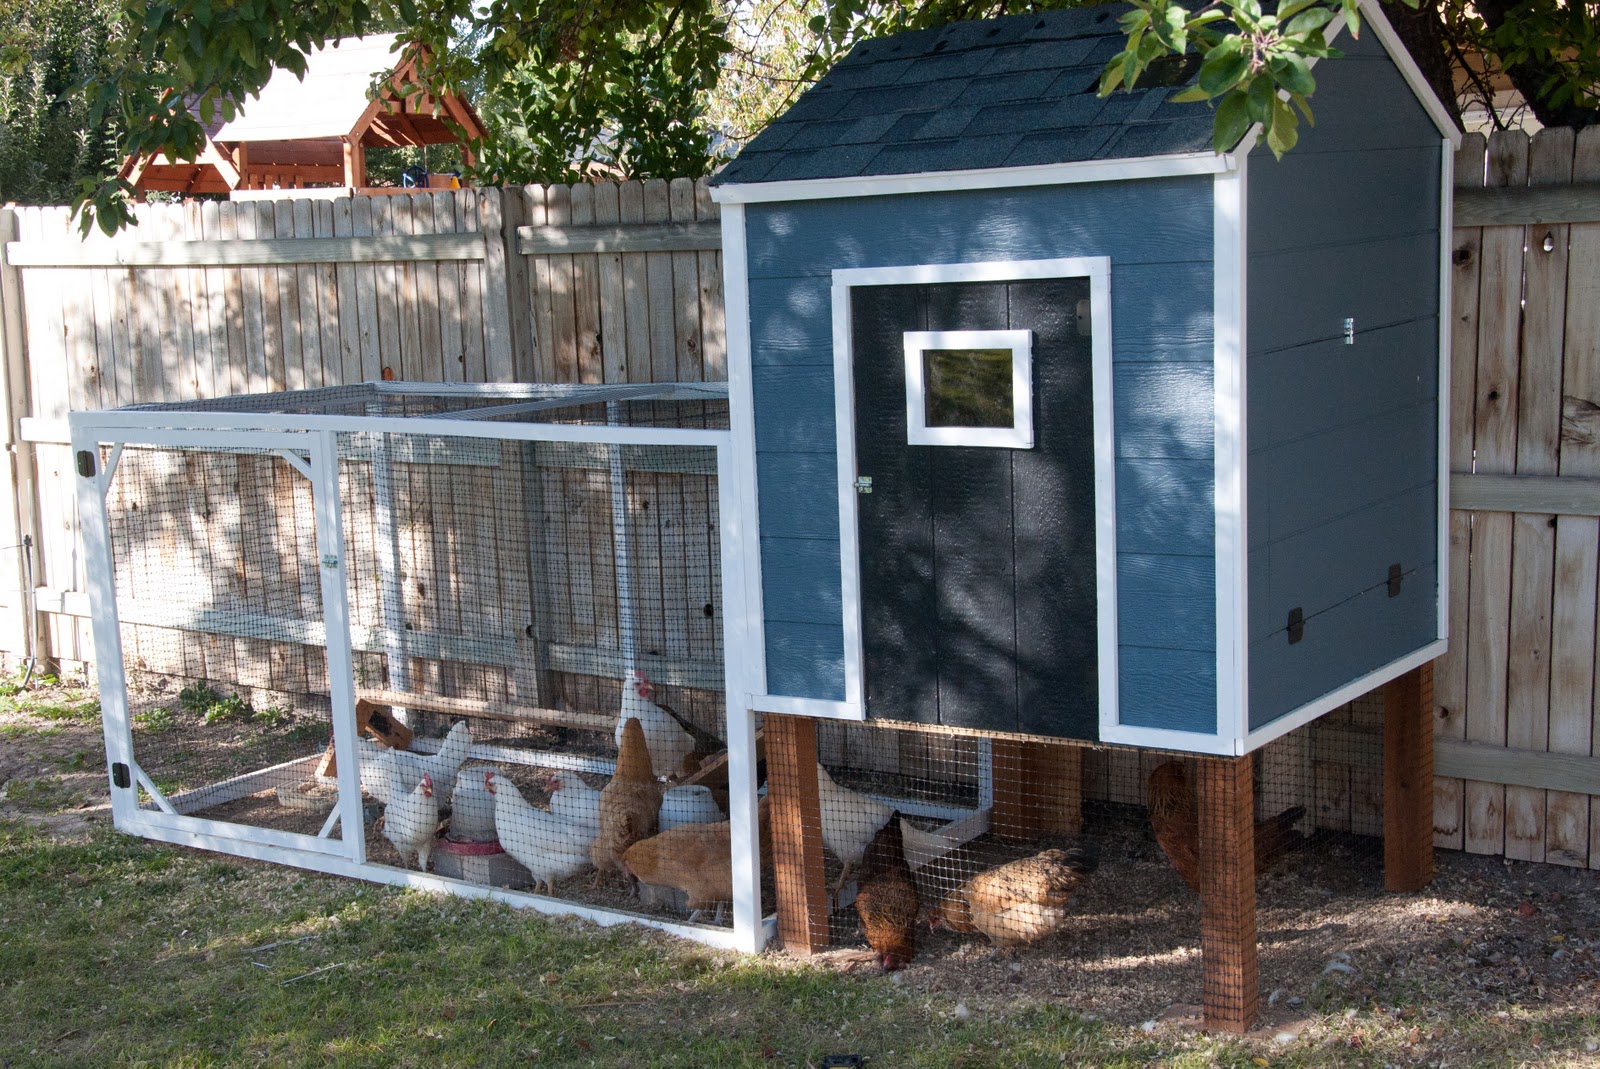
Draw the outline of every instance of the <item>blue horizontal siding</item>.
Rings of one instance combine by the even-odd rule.
[[[1121,641],[1134,651],[1122,674],[1145,724],[1175,726],[1215,722],[1212,383],[1211,179],[1197,178],[747,206],[747,244],[769,689],[776,694],[837,699],[843,686],[833,383],[831,272],[836,269],[918,264],[1104,256],[1112,260],[1112,337],[1118,494],[1119,617]],[[1157,702],[1155,681],[1165,676],[1183,679]]]
[[[771,205],[752,205],[746,208],[747,252],[750,278],[827,277],[836,268],[906,264],[1035,259],[1072,255],[1111,255],[1117,264],[1210,260],[1212,244],[1211,180],[1206,177],[976,191],[954,191],[890,197],[846,198]]]
[[[1124,645],[1119,648],[1119,720],[1123,725],[1216,734],[1218,730],[1216,707],[1216,660],[1214,652],[1182,651]]]
[[[1126,553],[1118,555],[1117,596],[1120,640],[1130,645],[1151,648],[1175,648],[1202,651],[1214,651],[1216,630],[1215,557],[1191,557]]]

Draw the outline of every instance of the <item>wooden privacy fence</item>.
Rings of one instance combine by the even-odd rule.
[[[1435,674],[1440,772],[1435,791],[1435,841],[1438,846],[1600,869],[1600,764],[1594,748],[1600,737],[1595,701],[1597,556],[1600,543],[1600,128],[1578,134],[1562,129],[1467,138],[1457,157],[1452,310],[1450,648]]]
[[[98,234],[82,242],[65,208],[0,210],[0,236],[8,254],[0,278],[6,373],[2,382],[9,456],[0,477],[11,505],[0,510],[1,649],[70,663],[91,658],[65,417],[69,410],[346,384],[383,378],[436,381],[597,383],[725,380],[718,214],[706,184],[680,180],[589,185],[428,191],[409,196],[141,205],[138,226],[112,240]]]
[[[69,409],[335,384],[378,378],[564,382],[719,380],[726,378],[717,212],[704,183],[666,182],[439,191],[405,197],[145,207],[137,232],[79,244],[63,209],[0,211],[0,237],[15,243],[0,278],[9,453],[0,474],[15,507],[0,510],[1,649],[73,661],[90,658],[63,416]],[[1600,761],[1596,754],[1596,613],[1600,547],[1600,130],[1468,138],[1457,160],[1452,389],[1451,650],[1437,670],[1436,842],[1439,846],[1600,868]],[[1374,696],[1332,713],[1302,738],[1262,753],[1261,764],[1312,763],[1316,826],[1377,835],[1382,825],[1381,708]],[[905,738],[894,753],[841,725],[826,747],[873,747],[867,764],[900,761],[900,751],[956,744]],[[1115,778],[1091,761],[1085,791],[1099,798]],[[597,555],[589,574],[608,574]]]

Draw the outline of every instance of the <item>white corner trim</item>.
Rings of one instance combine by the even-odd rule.
[[[908,445],[922,445],[1025,449],[1034,445],[1034,401],[1032,387],[1032,330],[951,330],[947,331],[907,331],[903,333],[903,345]],[[924,353],[952,349],[1009,350],[1012,409],[1012,423],[1009,427],[929,426],[927,422],[927,386]]]
[[[1244,737],[1237,754],[1249,753],[1400,676],[1443,655],[1448,645],[1442,640],[1437,640],[1387,664],[1274,720]]]
[[[1439,366],[1437,411],[1438,433],[1437,576],[1438,636],[1440,640],[1449,640],[1450,506],[1450,399],[1451,391],[1453,279],[1452,263],[1453,235],[1453,181],[1455,145],[1448,137],[1441,141],[1441,201],[1439,267]]]
[[[1215,535],[1217,715],[1219,735],[1237,741],[1248,732],[1248,577],[1247,484],[1246,341],[1248,168],[1243,167],[1214,178],[1213,212],[1214,318],[1214,511]]]
[[[743,567],[743,602],[740,606],[725,601],[724,614],[743,613],[743,626],[729,634],[730,641],[738,637],[739,647],[726,646],[728,659],[743,658],[742,687],[752,692],[766,689],[764,609],[761,568],[756,441],[754,419],[752,348],[751,344],[745,215],[742,204],[729,204],[721,211],[726,352],[729,381],[729,414],[735,471],[733,481],[738,497],[739,534]],[[736,692],[729,691],[728,716],[733,716],[732,701]]]
[[[759,713],[773,713],[795,716],[806,716],[815,718],[860,721],[865,719],[865,708],[859,703],[774,695],[758,694],[750,696],[749,703],[752,710]]]
[[[1219,735],[1171,729],[1118,725],[1108,729],[1102,727],[1100,743],[1200,754],[1236,756],[1236,740]]]
[[[851,315],[851,290],[858,286],[911,285],[954,282],[1011,281],[1085,276],[1090,282],[1097,589],[1099,716],[1101,725],[1116,724],[1119,693],[1116,590],[1116,507],[1112,356],[1111,265],[1109,257],[1074,257],[1058,259],[840,269],[832,271],[832,311],[842,594],[845,638],[845,702],[837,703],[808,702],[808,708],[836,718],[860,719],[864,714],[862,615],[859,540]],[[767,696],[755,698],[758,703],[775,703],[784,699]]]
[[[1085,183],[1221,173],[1233,165],[1229,157],[1207,151],[1118,160],[1095,160],[1017,167],[983,168],[909,174],[726,184],[712,187],[712,200],[724,204],[793,201],[916,193]]]

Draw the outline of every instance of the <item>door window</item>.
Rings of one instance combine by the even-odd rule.
[[[987,330],[979,331],[905,331],[904,336],[908,443],[915,445],[978,446],[1004,448],[1032,448],[1033,442],[1031,353],[1033,332],[1026,330]]]

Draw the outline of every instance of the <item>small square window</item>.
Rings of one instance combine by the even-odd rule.
[[[989,331],[917,331],[904,333],[908,436],[909,444],[1026,448],[1033,446],[1031,380],[1031,330],[993,330]]]

